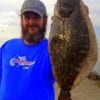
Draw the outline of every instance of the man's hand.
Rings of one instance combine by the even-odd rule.
[[[82,0],[81,4],[82,10],[84,15],[89,15],[89,9],[87,5],[85,4],[84,3]]]

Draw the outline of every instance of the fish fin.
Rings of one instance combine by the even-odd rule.
[[[58,100],[73,100],[71,99],[71,95],[70,91],[65,91],[61,90],[59,95]]]

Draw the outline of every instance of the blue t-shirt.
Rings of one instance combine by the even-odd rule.
[[[31,45],[26,45],[22,39],[11,39],[13,40],[9,40],[5,43],[3,45],[0,50],[0,100],[54,100],[54,90],[53,86],[54,80],[52,72],[52,68],[49,56],[48,49],[48,40],[46,39],[43,40],[37,44]]]

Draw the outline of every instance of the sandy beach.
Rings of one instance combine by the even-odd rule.
[[[96,81],[90,80],[86,78],[85,80],[84,78],[84,80],[80,82],[79,86],[78,86],[71,92],[72,96],[72,100],[100,100],[100,87],[96,85]],[[57,100],[57,98],[59,94],[59,89],[57,85],[55,85],[56,95],[56,99],[54,100]]]

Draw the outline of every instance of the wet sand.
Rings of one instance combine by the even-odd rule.
[[[100,87],[96,85],[96,81],[91,80],[87,79],[84,79],[84,80],[80,82],[79,86],[78,86],[71,92],[72,96],[72,100],[100,100]],[[59,94],[59,89],[57,85],[55,85],[56,95],[56,99],[54,100],[57,100],[57,98]]]

